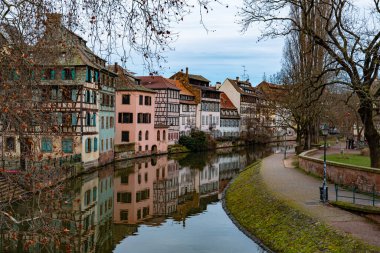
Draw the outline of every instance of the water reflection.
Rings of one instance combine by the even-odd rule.
[[[168,234],[174,239],[177,232],[173,227],[167,226],[168,222],[173,222],[190,233],[208,230],[215,235],[226,236],[232,229],[234,234],[228,236],[243,238],[248,249],[254,244],[232,225],[217,202],[229,181],[243,168],[248,164],[265,155],[265,149],[242,148],[240,149],[226,149],[200,154],[183,154],[173,157],[163,156],[126,161],[115,164],[67,182],[61,193],[53,198],[45,198],[45,206],[41,208],[41,204],[34,205],[42,200],[35,198],[27,202],[17,203],[11,207],[9,213],[14,213],[18,220],[25,220],[43,211],[45,215],[33,220],[17,224],[9,220],[0,219],[0,252],[111,252],[125,246],[128,238],[142,238],[149,235],[148,228],[156,228],[159,232],[154,239],[138,244],[138,248],[126,247],[134,252],[149,252],[149,248],[156,244],[158,239],[162,240],[162,235]],[[207,240],[203,243],[198,241],[196,248],[200,249],[209,247]],[[177,244],[182,244],[184,239],[178,238]],[[37,228],[36,221],[45,224]],[[209,207],[214,213],[212,218],[209,210],[205,212]]]

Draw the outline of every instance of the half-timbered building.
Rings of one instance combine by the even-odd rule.
[[[181,71],[170,77],[170,79],[177,80],[183,84],[189,91],[195,95],[195,100],[194,100],[197,104],[196,127],[199,130],[213,134],[216,137],[221,135],[220,130],[220,92],[214,87],[210,86],[210,81],[202,76],[198,75],[189,74],[187,67],[185,72]]]

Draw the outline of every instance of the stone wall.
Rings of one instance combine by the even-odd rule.
[[[375,191],[380,195],[380,169],[366,167],[356,166],[327,161],[326,166],[327,177],[330,182],[346,186],[358,186],[359,191],[368,192],[372,192],[373,186],[375,186]],[[314,151],[308,151],[299,155],[299,167],[307,172],[318,176],[323,177],[323,160],[321,159],[310,157]]]

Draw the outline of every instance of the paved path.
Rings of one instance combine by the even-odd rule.
[[[372,222],[365,218],[329,205],[325,205],[319,202],[319,187],[322,181],[306,174],[293,168],[292,161],[294,154],[288,154],[291,156],[284,161],[283,154],[275,154],[264,159],[261,171],[264,181],[273,192],[280,197],[293,202],[295,206],[301,208],[312,216],[338,229],[351,234],[369,243],[380,247],[380,225]],[[335,196],[334,185],[329,184],[329,196]]]

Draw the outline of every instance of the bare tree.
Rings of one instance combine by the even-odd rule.
[[[372,85],[378,76],[379,64],[380,36],[379,21],[380,15],[380,1],[373,0],[369,9],[360,8],[351,1],[343,0],[315,1],[293,0],[264,0],[245,0],[242,11],[243,19],[243,29],[248,29],[253,23],[262,22],[267,26],[262,36],[283,36],[295,31],[308,37],[309,42],[322,47],[328,54],[336,65],[335,72],[346,78],[337,80],[333,80],[323,83],[324,86],[336,83],[341,83],[351,88],[358,95],[360,106],[358,111],[364,126],[364,134],[368,142],[370,150],[371,166],[380,168],[380,149],[379,145],[380,137],[379,133],[375,127],[373,119],[374,97],[370,92]],[[287,14],[289,6],[301,12],[304,19],[300,20]],[[316,14],[322,23],[316,27],[314,22],[310,22]]]

